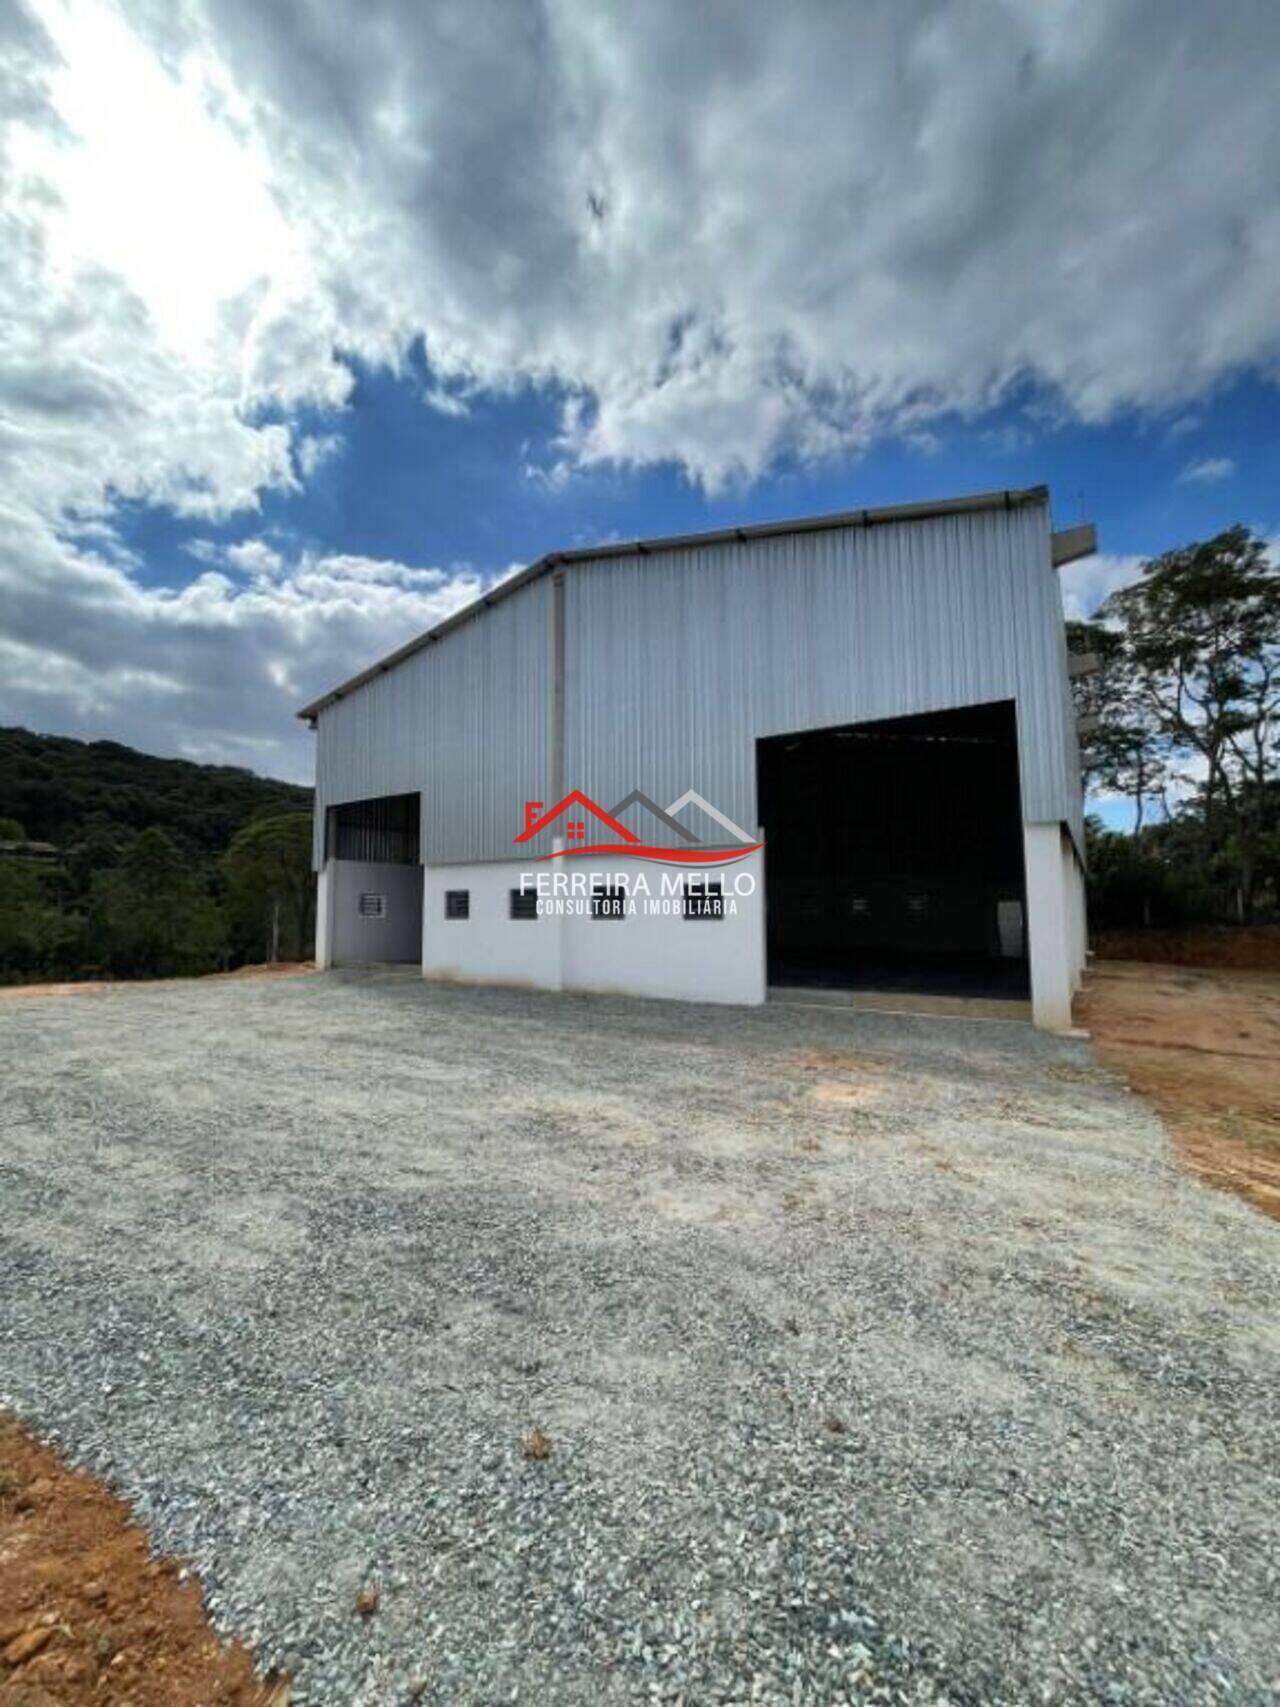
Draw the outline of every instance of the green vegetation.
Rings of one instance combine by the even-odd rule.
[[[78,840],[87,826],[100,821],[131,833],[158,826],[181,848],[215,856],[227,847],[235,832],[252,817],[277,812],[311,810],[311,790],[258,776],[244,769],[153,757],[110,741],[89,742],[42,735],[18,728],[0,728],[0,816],[18,821],[29,838],[66,848]]]
[[[54,856],[0,853],[0,979],[6,982],[103,976],[138,977],[194,974],[277,957],[304,958],[312,951],[315,889],[310,871],[310,791],[239,769],[155,758],[110,742],[86,743],[8,728],[0,731],[0,843],[51,843]]]
[[[1280,574],[1269,563],[1265,543],[1241,525],[1204,542],[1194,543],[1144,564],[1139,581],[1112,594],[1091,622],[1067,625],[1070,650],[1096,656],[1099,668],[1076,682],[1077,711],[1094,725],[1083,738],[1086,780],[1093,787],[1133,801],[1136,828],[1125,836],[1090,820],[1090,919],[1099,926],[1168,926],[1228,920],[1246,924],[1280,909]]]
[[[252,820],[237,833],[221,861],[226,885],[226,914],[235,945],[247,960],[266,941],[271,959],[294,960],[310,956],[314,938],[315,886],[311,870],[312,820],[310,811],[276,815]]]

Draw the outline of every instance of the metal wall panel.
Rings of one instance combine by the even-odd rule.
[[[1024,818],[1068,821],[1080,834],[1080,800],[1059,585],[1051,565],[1047,507],[1038,504],[865,528],[854,527],[579,565],[567,574],[566,780],[608,806],[637,787],[664,806],[692,787],[749,831],[756,827],[755,739],[763,736],[1005,699],[1017,702]]]
[[[422,798],[422,858],[430,864],[510,857],[526,797],[547,799],[550,684],[550,579],[529,585],[321,712],[317,720],[317,865],[323,860],[323,809],[341,801],[420,790]]]
[[[607,808],[637,787],[663,806],[692,787],[750,832],[756,827],[755,740],[762,736],[1005,699],[1016,701],[1025,820],[1066,821],[1081,838],[1081,797],[1058,577],[1052,568],[1047,505],[1029,505],[700,546],[572,564],[565,569],[565,786],[582,788]],[[550,800],[551,576],[532,583],[319,713],[317,805],[421,789],[423,801],[423,857],[429,864],[511,858],[525,798]]]

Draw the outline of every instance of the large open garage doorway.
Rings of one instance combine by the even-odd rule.
[[[765,837],[768,975],[770,985],[907,991],[946,995],[1025,997],[1028,993],[1022,827],[1014,705],[1004,703],[791,734],[757,742],[758,796]]]
[[[413,793],[343,803],[329,808],[326,836],[332,887],[331,901],[332,964],[349,965],[392,962],[421,964],[424,875],[420,859],[420,795]]]

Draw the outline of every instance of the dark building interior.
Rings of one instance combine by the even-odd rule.
[[[1014,705],[1001,703],[774,737],[757,742],[758,799],[765,836],[769,984],[1012,996],[1028,994],[1022,828]]]
[[[327,823],[327,855],[344,860],[414,864],[419,862],[420,796],[416,793],[342,803],[330,808]]]

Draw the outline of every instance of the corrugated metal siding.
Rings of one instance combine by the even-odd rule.
[[[692,787],[749,831],[756,826],[755,741],[760,736],[1005,699],[1017,702],[1024,818],[1067,821],[1081,835],[1079,778],[1058,578],[1051,566],[1047,506],[1030,503],[1012,508],[699,547],[572,565],[566,571],[565,781],[608,806],[638,787],[662,806]],[[319,714],[318,804],[418,789],[423,793],[423,858],[429,863],[509,858],[526,797],[550,801],[550,577],[532,584]]]
[[[509,857],[526,797],[547,798],[550,683],[550,581],[530,585],[322,712],[317,719],[317,819],[315,859],[322,861],[323,809],[337,802],[412,791],[422,792],[422,857],[428,864]]]
[[[755,739],[762,736],[1004,699],[1017,702],[1025,817],[1068,820],[1078,830],[1080,809],[1066,681],[1060,589],[1050,562],[1047,508],[1035,505],[905,523],[766,539],[579,566],[567,575],[566,779],[607,805],[638,787],[663,806],[691,786],[749,831],[756,826]]]

